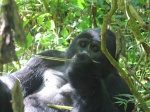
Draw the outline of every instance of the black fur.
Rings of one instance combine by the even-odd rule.
[[[120,94],[131,94],[130,90],[125,82],[120,76],[114,67],[110,63],[100,49],[100,41],[101,41],[99,33],[100,33],[100,29],[89,29],[77,36],[69,47],[66,53],[58,51],[52,50],[46,51],[38,54],[45,56],[65,58],[72,59],[72,62],[67,62],[52,60],[43,59],[35,56],[31,58],[23,68],[16,72],[2,77],[0,77],[0,112],[12,112],[10,100],[11,100],[11,91],[16,80],[20,81],[24,97],[25,112],[125,112],[124,106],[116,103],[117,101],[114,97]],[[106,35],[106,44],[107,48],[112,56],[118,61],[118,57],[115,57],[116,45],[116,38],[114,34],[109,30],[107,30]],[[68,106],[73,106],[73,111],[58,109],[50,108],[46,105],[50,103],[51,104],[63,105]],[[134,103],[129,103],[128,107],[126,112],[131,112],[134,107]]]

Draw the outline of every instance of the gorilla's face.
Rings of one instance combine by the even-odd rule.
[[[75,55],[84,53],[88,55],[93,61],[100,62],[102,67],[103,66],[107,65],[105,66],[107,66],[109,62],[105,55],[102,52],[100,48],[101,39],[100,36],[100,29],[95,29],[97,30],[88,29],[90,30],[87,30],[82,33],[75,38],[72,42],[72,43],[68,49],[67,54],[66,52],[66,57],[70,59],[72,59]],[[116,39],[114,34],[109,30],[107,30],[106,35],[106,44],[107,48],[111,55],[115,58],[116,43]],[[117,61],[117,58],[116,59]]]
[[[78,39],[76,42],[75,48],[75,52],[76,54],[80,53],[80,54],[84,53],[88,55],[91,59],[98,62],[99,60],[100,62],[100,56],[101,52],[100,47],[100,42],[98,41],[94,41],[93,38],[88,39],[86,38],[80,38],[82,39]]]
[[[75,55],[84,53],[85,54],[89,56],[92,60],[99,62],[100,60],[101,53],[102,53],[100,49],[100,38],[99,33],[94,32],[96,31],[90,30],[86,30],[86,31],[77,36],[73,41],[69,48],[67,52],[67,58],[73,58]]]

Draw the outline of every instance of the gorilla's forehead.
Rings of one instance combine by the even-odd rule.
[[[89,30],[87,30],[80,35],[84,35],[82,37],[84,38],[91,39],[91,40],[99,42],[100,40],[100,33],[97,32],[91,29]]]

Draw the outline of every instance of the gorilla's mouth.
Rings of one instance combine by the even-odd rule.
[[[72,59],[69,60],[73,60],[71,61],[75,60],[75,57],[76,59],[78,55],[85,55],[89,57],[92,61],[94,63],[101,63],[101,62],[96,60],[91,57],[89,53],[85,52],[81,52],[83,53],[78,53],[73,56]],[[81,60],[81,61],[84,60],[84,56]]]

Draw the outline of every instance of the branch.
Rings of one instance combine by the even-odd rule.
[[[44,8],[45,6],[46,12],[48,12],[49,14],[50,10],[49,8],[46,0],[42,0],[43,2]]]
[[[112,0],[112,7],[111,9],[105,17],[104,16],[103,25],[101,31],[101,49],[102,51],[106,56],[109,60],[111,64],[115,67],[123,78],[124,78],[128,85],[130,89],[133,94],[138,100],[141,104],[143,108],[145,111],[146,112],[150,112],[150,111],[147,106],[145,102],[141,96],[135,88],[127,73],[123,70],[122,69],[118,64],[115,59],[111,56],[106,47],[105,33],[106,33],[108,21],[110,20],[112,16],[115,12],[117,9],[117,0]]]

